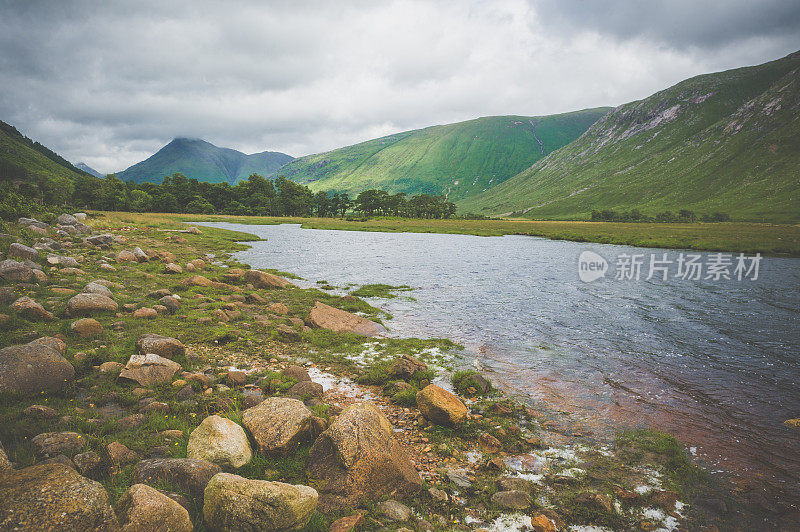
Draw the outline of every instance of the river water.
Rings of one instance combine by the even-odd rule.
[[[753,269],[737,280],[735,255],[728,269],[732,279],[705,279],[716,254],[692,252],[705,267],[698,281],[676,276],[680,251],[556,241],[523,236],[483,237],[460,235],[311,230],[288,224],[261,226],[213,223],[208,225],[252,233],[265,239],[235,257],[255,268],[273,268],[301,275],[309,286],[322,279],[334,285],[381,283],[413,286],[408,298],[370,301],[395,316],[386,326],[398,336],[446,337],[465,345],[469,354],[505,389],[550,405],[595,431],[648,425],[675,434],[709,465],[732,472],[785,501],[800,498],[800,431],[782,426],[783,420],[800,417],[800,259],[765,257],[760,261],[757,280]],[[608,260],[610,269],[604,277],[588,284],[578,278],[578,257],[589,249]],[[616,279],[616,273],[631,271],[617,264],[626,254],[643,262],[640,279]],[[673,261],[667,268],[668,279],[664,281],[660,270],[648,281],[650,255]]]

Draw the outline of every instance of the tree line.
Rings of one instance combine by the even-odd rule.
[[[693,223],[699,221],[709,223],[729,222],[731,219],[727,213],[717,212],[710,214],[703,214],[699,216],[693,211],[685,209],[680,210],[676,213],[670,211],[666,211],[659,213],[654,216],[648,216],[635,209],[630,211],[598,210],[593,210],[591,214],[591,221],[620,222],[663,223]]]

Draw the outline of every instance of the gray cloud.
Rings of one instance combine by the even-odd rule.
[[[0,70],[4,87],[0,94],[0,117],[75,162],[82,160],[103,172],[120,170],[146,157],[175,136],[193,136],[249,152],[271,149],[297,155],[322,151],[401,130],[495,114],[549,114],[602,105],[615,105],[645,96],[691,75],[774,59],[797,48],[800,23],[789,2],[725,3],[726,9],[699,2],[643,3],[553,2],[546,0],[344,2],[164,1],[111,2],[89,1],[0,0]]]

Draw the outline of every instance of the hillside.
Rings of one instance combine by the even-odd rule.
[[[800,123],[800,56],[799,52],[778,60],[761,65],[694,77],[644,99],[620,106],[600,119],[573,143],[555,152],[514,177],[480,195],[459,202],[459,211],[550,219],[587,218],[593,209],[623,210],[636,208],[647,214],[668,210],[690,209],[699,213],[719,211],[729,213],[734,219],[747,221],[796,222],[800,219]]]
[[[213,183],[226,182],[233,184],[248,177],[251,173],[258,173],[264,176],[271,175],[287,162],[292,160],[291,156],[281,153],[267,151],[250,155],[228,148],[221,148],[200,139],[176,138],[147,159],[134,165],[115,175],[122,180],[131,180],[137,183],[147,182],[160,183],[164,177],[179,172],[190,178]]]
[[[298,158],[281,168],[279,172],[294,181],[314,189],[353,193],[372,188],[394,192],[444,194],[452,201],[476,194],[506,180],[551,152],[573,141],[610,109],[599,108],[570,113],[540,117],[506,116],[489,117],[395,134],[323,153]]]
[[[68,199],[76,182],[87,179],[88,175],[46,147],[22,135],[15,127],[0,121],[0,182],[12,182],[19,186],[24,195],[51,204],[62,203]]]

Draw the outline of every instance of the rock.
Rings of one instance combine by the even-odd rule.
[[[166,413],[170,411],[170,407],[167,403],[156,401],[154,401],[147,404],[139,410],[142,413],[148,413],[155,412]]]
[[[18,281],[27,282],[31,281],[34,277],[33,269],[23,263],[12,260],[3,260],[0,264],[0,279],[8,281]]]
[[[278,324],[275,328],[278,335],[281,340],[288,343],[300,341],[301,337],[300,333],[296,330],[289,326],[284,324]]]
[[[226,473],[219,473],[212,478],[205,490],[203,513],[206,524],[213,529],[221,531],[248,531],[269,530],[281,531],[301,528],[307,524],[317,507],[318,499],[317,491],[307,486],[260,480],[253,480]]]
[[[51,321],[54,316],[37,302],[31,298],[26,296],[23,296],[15,301],[10,308],[23,317],[33,321]]]
[[[436,385],[431,384],[418,393],[416,397],[418,408],[425,418],[437,424],[451,426],[459,425],[465,421],[468,411],[463,402],[456,396]]]
[[[62,453],[73,454],[79,450],[87,443],[87,439],[82,435],[75,432],[50,432],[40,434],[34,437],[31,442],[37,455],[44,456],[55,456]]]
[[[555,524],[550,518],[543,514],[539,513],[532,518],[531,522],[531,526],[534,532],[557,532],[557,528]]]
[[[347,506],[356,506],[360,501],[396,494],[400,496],[413,494],[420,490],[422,482],[405,449],[395,438],[393,428],[386,417],[372,403],[361,403],[345,408],[328,429],[317,438],[310,451],[307,466],[308,477],[320,487],[320,504],[324,511]]]
[[[265,400],[264,396],[261,390],[256,388],[257,389],[245,389],[243,393],[243,398],[242,405],[244,409],[248,409],[256,406]]]
[[[468,489],[472,487],[472,483],[467,476],[463,473],[458,471],[453,470],[449,470],[446,472],[446,476],[450,482],[451,482],[457,487],[461,489]]]
[[[112,299],[105,295],[93,293],[80,293],[69,299],[66,308],[67,315],[72,317],[87,316],[100,312],[116,312],[120,306]]]
[[[163,288],[148,293],[145,297],[152,299],[158,299],[167,296],[171,295],[171,294],[170,290]]]
[[[271,289],[281,289],[289,286],[293,286],[293,284],[284,278],[271,274],[257,270],[247,270],[244,275],[245,282],[249,283],[256,289],[262,289],[266,288]]]
[[[251,461],[252,453],[248,439],[242,427],[229,419],[214,414],[205,418],[201,423],[190,435],[187,450],[187,457],[209,461],[226,468],[238,468]]]
[[[97,476],[101,473],[103,461],[99,454],[93,451],[88,451],[83,453],[77,454],[73,457],[73,462],[80,473],[85,476],[92,477]]]
[[[177,502],[153,488],[144,484],[133,484],[120,498],[115,505],[114,509],[119,519],[123,532],[147,532],[156,530],[174,532],[189,532],[193,530],[193,526],[188,511]]]
[[[144,334],[138,338],[135,344],[136,354],[143,354],[152,353],[168,359],[171,359],[177,356],[184,356],[186,352],[184,345],[177,339],[156,334]]]
[[[200,234],[202,234],[200,230],[196,227],[194,226],[190,226],[186,231],[187,233],[199,235]]]
[[[145,416],[141,414],[137,413],[122,418],[116,421],[117,427],[123,430],[127,430],[141,426],[145,420]]]
[[[135,310],[132,315],[134,318],[149,319],[155,319],[158,314],[154,308],[144,307]]]
[[[477,373],[472,373],[462,378],[459,384],[459,390],[473,390],[473,393],[469,394],[470,396],[477,395],[484,395],[492,389],[491,383],[483,376]]]
[[[36,227],[44,229],[48,229],[51,227],[46,223],[42,222],[35,219],[22,217],[18,219],[18,224],[27,227]]]
[[[428,368],[426,364],[413,357],[406,355],[402,355],[394,360],[387,370],[387,373],[391,379],[395,379],[410,380],[418,371],[426,371]]]
[[[103,234],[90,236],[85,239],[89,244],[100,247],[109,247],[112,243],[114,238],[112,234],[107,233]]]
[[[352,532],[364,525],[363,515],[359,512],[353,515],[341,518],[333,522],[329,528],[329,532]]]
[[[13,464],[11,462],[8,458],[0,443],[0,477],[3,472],[13,468]]]
[[[133,481],[138,483],[169,484],[190,494],[195,500],[202,502],[205,488],[213,476],[222,471],[218,465],[204,460],[185,458],[156,458],[141,461],[136,465],[134,470]]]
[[[247,302],[251,304],[256,304],[260,305],[265,304],[269,301],[256,293],[250,293],[245,296]]]
[[[72,215],[64,213],[58,216],[55,222],[60,225],[77,225],[78,221],[76,217]]]
[[[135,247],[132,251],[133,256],[135,257],[136,261],[141,263],[148,262],[149,258],[147,254],[139,247]]]
[[[512,490],[510,491],[500,491],[493,494],[491,498],[492,502],[505,509],[520,510],[530,507],[531,503],[531,499],[527,492]]]
[[[247,380],[247,373],[244,371],[236,369],[230,369],[227,374],[227,379],[228,383],[232,386],[240,386],[246,384]]]
[[[136,262],[136,256],[132,252],[125,250],[118,252],[116,259],[117,262]]]
[[[39,419],[47,419],[56,417],[58,414],[58,412],[52,408],[44,405],[32,405],[27,407],[23,412],[26,416]]]
[[[82,338],[93,338],[101,335],[104,330],[101,324],[96,320],[92,318],[81,318],[71,324],[70,329],[77,335]]]
[[[118,377],[131,380],[138,382],[141,386],[149,386],[155,384],[161,384],[170,383],[175,373],[181,369],[180,364],[152,353],[143,355],[139,354],[131,356],[125,367]]]
[[[182,280],[181,284],[185,286],[195,286],[208,287],[213,285],[212,281],[204,276],[198,275],[194,275]]]
[[[294,450],[301,441],[309,436],[309,426],[313,413],[300,401],[295,399],[279,397],[271,397],[266,399],[257,406],[245,410],[242,417],[242,423],[252,436],[261,452],[285,453]]]
[[[445,503],[449,501],[449,496],[446,491],[436,488],[428,488],[428,492],[432,499],[436,501]]]
[[[16,242],[13,242],[9,247],[7,256],[10,258],[15,257],[23,259],[27,259],[35,261],[38,257],[38,250],[35,249]]]
[[[502,451],[504,445],[497,438],[490,434],[486,432],[480,434],[478,441],[479,445],[484,452],[489,453],[496,453]]]
[[[181,303],[179,299],[171,295],[167,295],[159,299],[159,303],[167,309],[170,314],[174,314],[179,311],[181,307]]]
[[[139,457],[136,453],[123,444],[116,442],[111,442],[106,446],[106,450],[112,462],[116,465],[126,464],[137,461]]]
[[[321,384],[310,381],[299,381],[287,390],[287,395],[301,398],[310,397],[315,397],[320,398],[324,396],[323,386]]]
[[[291,379],[295,379],[297,381],[310,381],[312,380],[307,370],[301,366],[297,365],[288,365],[283,371],[284,376]]]
[[[118,362],[112,361],[108,361],[100,364],[99,371],[102,373],[119,373],[124,367],[124,365]]]
[[[289,310],[287,306],[282,303],[274,303],[268,306],[268,310],[276,314],[283,315],[289,315]]]
[[[105,296],[109,298],[114,298],[112,293],[107,286],[97,282],[91,282],[86,285],[82,291],[84,293],[96,294],[100,294]]]
[[[71,468],[60,464],[53,463],[35,465],[24,469],[9,471],[0,476],[0,530],[51,530],[80,532],[89,531],[117,531],[119,527],[117,520],[108,500],[108,494],[100,483],[83,477]]]
[[[496,482],[499,491],[521,491],[529,493],[533,490],[530,482],[524,479],[516,477],[501,477]]]
[[[377,505],[377,511],[381,514],[394,521],[403,522],[410,520],[411,512],[410,508],[396,500],[388,500],[382,502]]]
[[[165,273],[170,274],[181,274],[183,273],[183,269],[180,265],[173,263],[167,263],[165,266]]]
[[[71,384],[74,378],[75,372],[74,367],[61,355],[65,350],[65,344],[58,339],[45,337],[33,341],[27,344],[12,346],[0,349],[0,392],[37,393],[47,391],[58,391]]]
[[[310,326],[320,328],[331,330],[338,333],[347,332],[368,336],[379,336],[386,332],[385,328],[378,324],[367,319],[333,307],[317,301],[311,311],[307,320]]]
[[[82,222],[86,220],[87,218],[87,214],[83,212],[78,212],[73,214],[77,221]]]
[[[245,270],[238,268],[232,268],[223,273],[221,277],[224,281],[230,283],[234,283],[242,281],[245,273]]]

